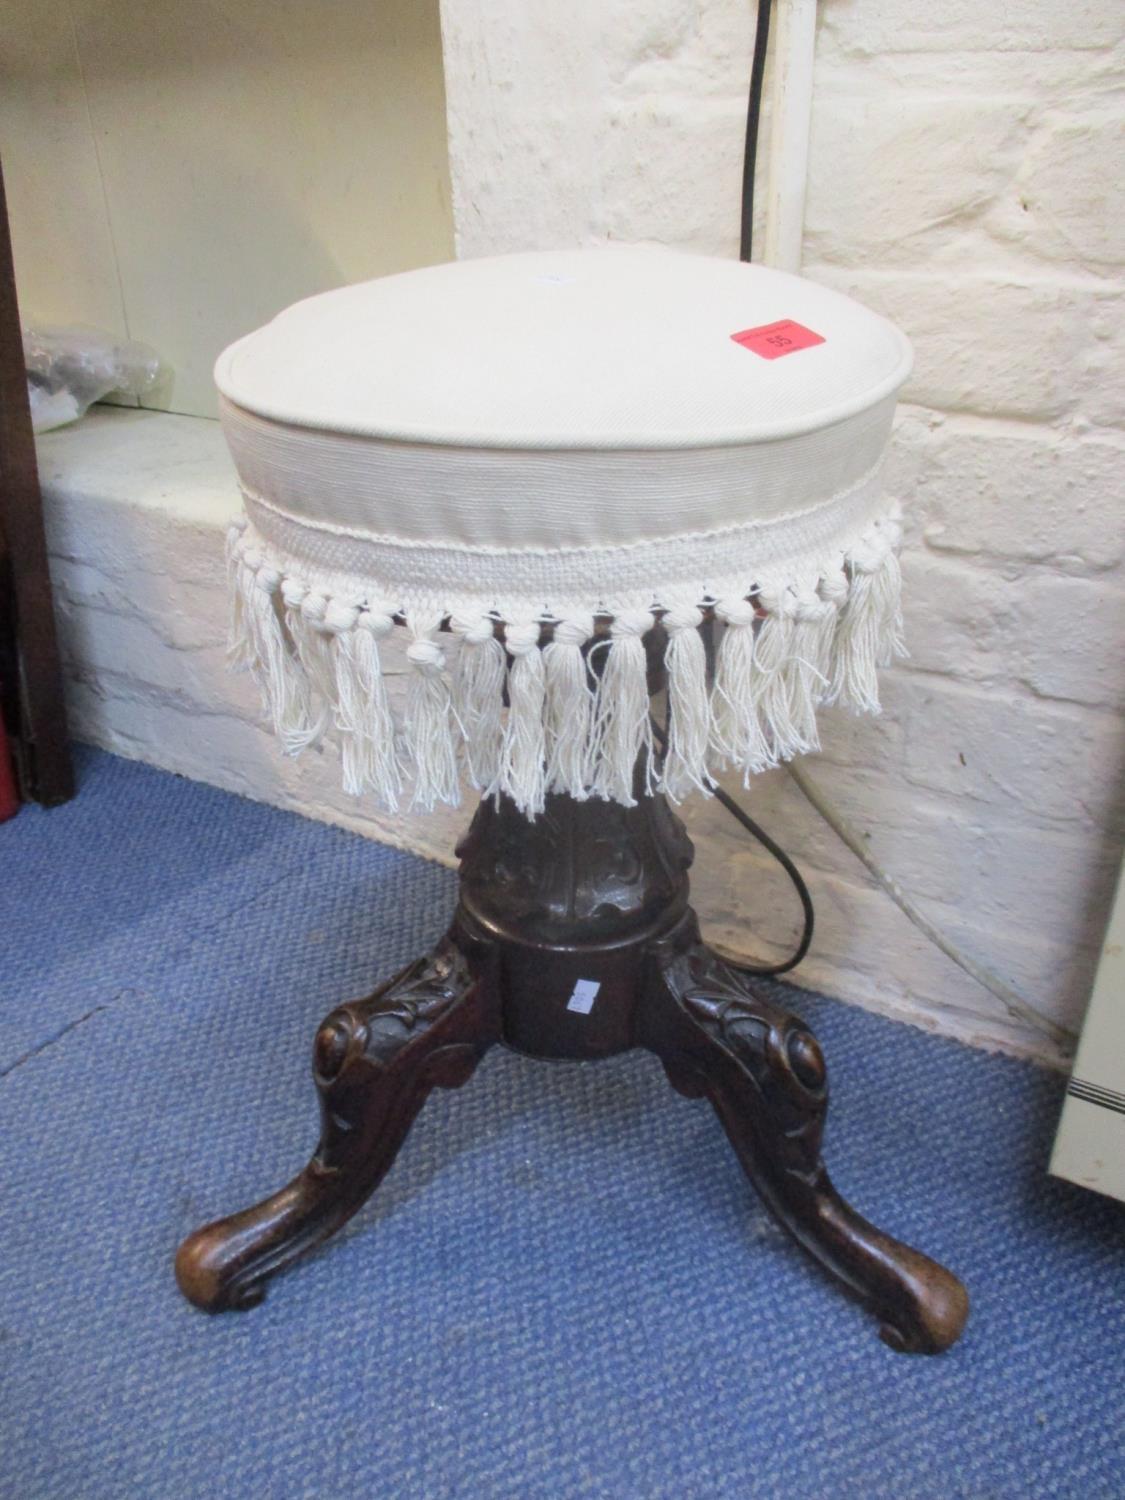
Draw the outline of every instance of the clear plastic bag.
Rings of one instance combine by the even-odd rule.
[[[38,433],[73,422],[83,416],[90,405],[110,394],[140,397],[152,391],[161,377],[160,357],[148,346],[138,342],[122,341],[103,331],[84,327],[24,327],[23,342],[33,429]]]

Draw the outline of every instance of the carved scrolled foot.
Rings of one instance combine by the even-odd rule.
[[[659,978],[652,987],[643,1043],[660,1056],[671,1081],[683,1094],[710,1099],[748,1177],[773,1215],[824,1268],[870,1306],[881,1321],[881,1337],[899,1352],[938,1353],[950,1347],[963,1331],[969,1308],[967,1291],[953,1274],[921,1253],[883,1233],[856,1212],[835,1191],[819,1153],[828,1099],[827,1073],[818,1043],[802,1022],[752,989],[746,979],[700,946],[658,962]]]
[[[340,1228],[365,1202],[389,1168],[432,1087],[455,1087],[466,1081],[499,1030],[493,984],[473,978],[460,951],[446,940],[431,957],[416,962],[366,999],[340,1006],[323,1021],[313,1045],[313,1072],[320,1097],[322,1128],[318,1150],[303,1171],[281,1190],[255,1206],[205,1226],[185,1239],[176,1256],[175,1271],[180,1290],[195,1306],[210,1312],[253,1307],[263,1299],[267,1280]]]

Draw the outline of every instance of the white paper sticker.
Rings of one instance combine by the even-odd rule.
[[[600,988],[600,982],[580,978],[576,983],[571,997],[567,1006],[567,1010],[582,1014],[588,1014],[591,1010]]]

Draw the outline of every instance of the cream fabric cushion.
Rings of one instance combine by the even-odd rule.
[[[612,616],[617,635],[640,636],[669,610],[677,618],[713,606],[730,628],[735,616],[796,618],[796,601],[838,615],[858,546],[874,574],[898,538],[877,476],[899,388],[911,369],[910,344],[892,324],[829,288],[762,267],[643,246],[511,255],[424,269],[312,297],[226,349],[215,366],[224,426],[242,483],[251,530],[238,542],[236,569],[246,559],[279,596],[291,654],[340,720],[334,669],[300,633],[347,634],[359,616],[404,619],[417,638],[416,665],[437,675],[442,620],[462,637],[482,618],[506,622],[509,648],[548,621],[589,629],[593,615]],[[521,801],[539,805],[549,786],[617,795],[596,782],[608,726],[585,769],[552,777],[549,751],[551,706],[543,689],[544,776]],[[707,752],[696,750],[688,782],[703,786],[712,759],[758,768],[745,733],[716,736],[709,711]],[[767,724],[765,760],[810,741]],[[249,644],[243,654],[271,691],[265,639]],[[621,765],[614,786],[629,801],[631,768]],[[849,695],[841,682],[818,696]],[[721,693],[751,691],[730,681]]]
[[[761,267],[656,249],[619,247],[508,256],[424,269],[310,298],[226,350],[215,367],[226,430],[242,481],[251,495],[305,525],[443,547],[575,549],[614,547],[799,515],[869,479],[886,443],[897,389],[911,369],[910,345],[893,325],[828,288]],[[822,336],[824,343],[769,361],[733,341],[732,334],[789,318]],[[442,557],[445,582],[472,586],[476,579],[451,577]],[[409,590],[420,582],[408,568],[399,586]],[[615,581],[599,569],[599,586],[612,594]]]

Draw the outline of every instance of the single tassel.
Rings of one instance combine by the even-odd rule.
[[[445,655],[435,636],[440,620],[439,616],[409,621],[414,637],[407,649],[406,656],[412,668],[407,687],[405,738],[415,779],[412,805],[429,811],[440,801],[454,806],[459,799],[458,774],[451,695],[444,673]]]
[[[394,623],[389,610],[359,608],[333,601],[326,616],[326,625],[335,632],[337,698],[336,721],[339,730],[344,791],[356,796],[372,790],[389,810],[397,811],[402,785],[402,772],[395,741],[395,727],[381,667],[378,642],[392,632]]]
[[[590,778],[590,754],[595,696],[589,670],[582,648],[593,632],[593,616],[563,618],[554,624],[552,639],[542,651],[545,674],[547,782],[549,788],[583,801],[587,796]]]
[[[833,613],[830,626],[825,626],[828,637],[825,655],[819,666],[826,679],[820,694],[819,702],[828,706],[836,703],[839,691],[838,646],[842,616],[846,606],[849,590],[848,576],[844,563],[840,561],[824,568],[817,586],[817,597],[824,603],[832,606]]]
[[[789,668],[795,629],[796,596],[787,587],[779,591],[760,589],[757,601],[758,607],[766,612],[758,631],[751,668],[751,695],[774,761],[791,759],[803,749],[799,727],[795,721]]]
[[[546,786],[545,691],[545,668],[539,645],[540,625],[533,621],[508,624],[505,628],[506,647],[513,659],[508,675],[509,710],[504,735],[501,758],[500,787],[528,817],[533,818],[544,808]]]
[[[795,753],[819,752],[820,744],[816,716],[817,707],[829,686],[832,667],[832,653],[837,614],[836,606],[809,588],[796,594],[793,633],[790,655],[784,667]]]
[[[636,805],[633,790],[638,757],[643,756],[645,792],[652,792],[654,775],[652,734],[647,679],[647,661],[643,638],[654,622],[650,611],[630,611],[614,616],[606,658],[597,688],[592,738],[594,749],[593,791],[596,795],[629,806]]]
[[[669,730],[663,768],[662,789],[676,803],[695,789],[709,794],[711,782],[705,767],[711,728],[707,680],[706,650],[700,630],[704,616],[699,608],[689,607],[672,607],[664,615],[663,624],[668,636],[665,660],[669,714]]]
[[[716,616],[726,624],[717,655],[715,681],[711,696],[712,746],[717,759],[726,767],[740,769],[746,782],[751,774],[765,769],[776,763],[756,712],[752,690],[752,670],[755,648],[754,625],[757,610],[747,598],[719,601],[715,607]]]
[[[330,635],[322,628],[328,607],[328,596],[309,588],[299,580],[287,578],[282,583],[282,595],[286,608],[285,619],[301,671],[301,711],[292,718],[289,729],[282,735],[283,747],[286,754],[293,756],[320,743],[331,724],[335,698],[335,675]]]
[[[279,590],[283,595],[287,581],[255,551],[247,550],[243,556],[242,580],[252,582],[245,594],[243,620],[248,640],[247,662],[259,688],[267,714],[278,737],[284,744],[291,733],[308,719],[308,693],[304,673],[287,637],[278,604]]]
[[[452,695],[454,711],[460,724],[470,783],[486,796],[495,788],[500,774],[501,754],[504,733],[503,698],[506,669],[506,654],[502,642],[495,636],[493,619],[488,615],[462,617],[454,615],[450,624],[460,643],[453,672]]]
[[[878,713],[880,709],[877,667],[893,657],[896,643],[900,644],[897,604],[901,581],[897,560],[883,539],[869,533],[852,547],[848,554],[849,590],[837,633],[832,691],[834,699],[858,712]]]

